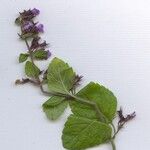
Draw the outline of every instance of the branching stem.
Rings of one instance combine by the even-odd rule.
[[[54,96],[67,97],[67,95],[59,93],[53,92],[48,92],[44,90],[42,82],[39,76],[36,78],[36,82],[39,83],[38,85],[42,93],[44,93],[46,95],[50,96]],[[35,64],[32,54],[32,50],[31,50],[29,45],[27,39],[24,40],[28,50],[31,61],[34,65],[35,65]]]
[[[106,118],[100,110],[96,103],[92,101],[86,100],[82,98],[81,98],[69,93],[67,94],[57,93],[53,92],[49,92],[45,91],[42,84],[41,84],[42,82],[38,76],[36,79],[37,84],[38,83],[40,83],[39,85],[41,92],[47,95],[52,96],[59,96],[64,97],[68,99],[69,98],[77,101],[81,103],[84,103],[93,107],[94,107],[97,114],[100,120],[104,122],[107,122],[107,119]],[[28,49],[30,58],[32,63],[35,65],[34,60],[32,54],[32,52],[28,43],[27,39],[25,39],[25,42]]]
[[[106,117],[104,115],[100,110],[100,109],[96,103],[92,101],[87,100],[80,97],[78,97],[74,95],[75,93],[70,94],[72,93],[65,94],[53,92],[48,92],[44,90],[42,82],[39,76],[37,77],[35,82],[40,83],[36,85],[39,86],[40,89],[42,93],[46,94],[44,95],[53,96],[57,96],[64,97],[66,99],[74,100],[80,103],[83,103],[93,107],[94,108],[96,112],[98,117],[99,117],[100,121],[105,122],[107,123],[108,121]],[[27,39],[24,40],[28,49],[29,55],[32,63],[35,65],[34,60],[32,54],[32,50],[31,50],[29,45]],[[114,127],[114,133],[115,131],[113,138],[110,140],[113,150],[117,150],[116,149],[113,139],[117,133],[115,130],[115,128],[113,124],[112,125],[113,129]]]
[[[116,136],[123,127],[126,122],[124,122],[120,127],[119,124],[116,132],[115,132],[112,138],[113,139],[115,139]]]
[[[86,100],[80,97],[78,97],[74,95],[70,94],[70,97],[74,99],[75,101],[89,105],[95,108],[95,112],[96,111],[99,118],[102,122],[107,122],[107,119],[106,118],[100,110],[96,103],[92,101]]]

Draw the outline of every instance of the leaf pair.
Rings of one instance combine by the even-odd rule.
[[[54,58],[50,64],[48,68],[47,80],[48,82],[48,87],[51,92],[59,93],[64,94],[68,94],[73,85],[73,79],[75,78],[75,74],[70,66],[61,60],[57,58]],[[56,120],[64,111],[68,105],[68,101],[64,100],[66,99],[62,97],[53,96],[47,101],[43,104],[43,109],[49,119],[54,120]]]
[[[75,74],[71,68],[65,63],[61,60],[57,58],[54,58],[49,66],[48,70],[48,74],[47,77],[49,90],[53,92],[65,94],[68,94],[73,85],[73,79],[75,78]],[[63,112],[67,106],[68,102],[66,101],[64,102],[62,97],[55,97],[55,96],[51,98],[45,103],[44,102],[43,108],[48,117],[49,118],[53,120],[57,119]],[[36,65],[29,61],[27,61],[25,65],[25,72],[27,76],[32,78],[36,78],[39,76],[40,72],[39,68]],[[57,103],[54,102],[58,101],[57,102]]]
[[[45,51],[44,49],[41,49],[37,50],[33,52],[32,51],[32,55],[33,59],[40,60],[46,60],[48,57],[48,51]],[[29,55],[28,53],[21,53],[19,56],[19,63],[23,63],[24,62],[28,59]]]
[[[85,98],[85,99],[96,103],[99,109],[103,115],[104,115],[108,122],[107,123],[102,122],[97,115],[96,111],[95,110],[92,106],[87,105],[83,103],[80,103],[76,101],[71,101],[70,104],[71,109],[74,115],[71,115],[68,119],[65,125],[62,138],[64,147],[70,150],[79,150],[84,149],[98,145],[106,142],[110,140],[111,138],[112,130],[110,126],[109,125],[112,121],[114,117],[116,112],[117,102],[116,97],[113,95],[114,94],[104,87],[99,85],[92,82],[85,87],[76,94],[79,97]]]
[[[79,150],[94,146],[105,142],[111,138],[111,128],[108,124],[112,121],[116,112],[117,102],[116,98],[111,91],[100,85],[93,82],[91,82],[76,94],[75,96],[85,99],[85,100],[94,102],[98,107],[100,111],[107,120],[107,123],[102,122],[97,115],[95,109],[91,106],[87,105],[84,103],[80,103],[74,99],[69,99],[69,104],[74,115],[71,115],[68,119],[65,125],[62,138],[64,147],[70,150]],[[54,58],[49,66],[48,71],[47,80],[48,78],[48,87],[50,91],[65,94],[69,94],[70,90],[72,87],[75,74],[72,69],[68,65],[58,58]],[[68,101],[62,97],[58,97],[54,96],[47,101],[43,104],[43,109],[49,119],[55,120],[62,114],[68,105]]]

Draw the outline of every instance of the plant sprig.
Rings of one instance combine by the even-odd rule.
[[[124,124],[131,120],[135,117],[135,112],[124,117],[122,110],[121,108],[118,112],[119,120],[117,129],[113,123],[113,120],[117,112],[117,99],[111,91],[103,86],[97,83],[91,82],[79,91],[77,92],[76,88],[81,84],[82,76],[77,75],[71,67],[65,62],[58,58],[53,58],[46,70],[42,70],[36,65],[35,61],[43,60],[47,60],[51,56],[51,52],[47,49],[48,45],[45,41],[41,42],[40,33],[44,33],[44,25],[34,21],[34,18],[41,12],[35,8],[33,9],[25,10],[19,13],[19,15],[15,21],[17,25],[19,25],[21,33],[18,34],[20,38],[26,45],[27,49],[27,53],[21,53],[19,57],[19,63],[25,63],[25,70],[26,78],[16,80],[15,84],[23,84],[30,83],[40,88],[41,92],[50,97],[42,106],[44,111],[46,115],[50,120],[54,120],[58,119],[69,105],[71,109],[72,113],[68,118],[63,129],[62,140],[64,148],[71,150],[81,150],[105,143],[111,143],[113,150],[117,150],[114,141],[114,140],[119,131],[123,128]],[[48,91],[43,87],[47,86]]]

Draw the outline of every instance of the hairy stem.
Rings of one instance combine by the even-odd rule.
[[[106,122],[107,122],[106,118],[102,113],[95,102],[87,100],[84,99],[76,96],[72,94],[69,93],[69,91],[67,95],[65,95],[60,93],[56,93],[50,92],[45,91],[42,85],[43,84],[39,84],[40,89],[42,92],[43,93],[50,96],[61,96],[66,98],[70,98],[75,100],[81,103],[84,103],[91,106],[95,108],[95,110],[97,113],[97,114],[101,121]],[[32,55],[32,52],[28,43],[27,39],[25,39],[25,42],[28,49],[30,58],[33,64],[35,65]],[[38,83],[41,83],[41,81],[39,77],[36,78],[36,79]]]
[[[105,116],[104,116],[95,102],[86,100],[82,98],[78,97],[75,96],[75,95],[68,93],[68,95],[66,95],[59,93],[48,92],[44,90],[43,85],[41,84],[42,82],[39,77],[39,75],[36,79],[37,82],[40,83],[39,85],[41,92],[47,95],[54,96],[61,96],[67,98],[69,97],[70,98],[74,99],[79,102],[82,103],[86,103],[84,104],[90,105],[94,107],[96,112],[97,112],[97,114],[99,117],[101,121],[106,122],[107,122],[107,120]],[[32,50],[31,50],[27,40],[26,38],[25,41],[27,48],[28,49],[30,58],[32,63],[35,65],[34,60],[32,54]]]
[[[39,85],[41,92],[48,96],[56,96],[63,97],[68,99],[68,95],[60,93],[55,92],[51,92],[45,91],[42,85]]]
[[[33,58],[32,52],[28,43],[27,39],[25,39],[25,42],[28,49],[30,58],[32,63],[35,65]],[[36,78],[37,82],[41,83],[41,81],[39,77]],[[43,85],[39,84],[40,86],[41,91],[43,88],[43,86],[41,89],[41,86]]]
[[[41,82],[39,75],[36,79],[36,82],[40,84],[37,84],[37,87],[38,85],[40,89],[43,94],[50,96],[54,96],[67,97],[65,98],[69,97],[65,94],[53,92],[48,92],[44,90],[42,83],[42,80]],[[24,40],[28,50],[31,61],[35,66],[34,58],[33,60],[32,50],[31,50],[28,42],[26,38],[25,40]]]

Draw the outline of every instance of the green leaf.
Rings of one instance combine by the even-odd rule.
[[[39,68],[34,64],[32,62],[28,61],[27,61],[25,65],[25,72],[28,77],[38,78],[37,77],[39,76],[40,72]]]
[[[29,56],[29,54],[25,53],[26,54],[21,53],[19,57],[19,63],[21,63],[27,60]]]
[[[81,150],[98,145],[106,142],[111,138],[111,134],[112,130],[110,126],[106,124],[95,120],[91,120],[86,118],[78,117],[74,115],[71,115],[68,119],[66,123],[63,131],[62,139],[64,148],[68,149],[69,150]]]
[[[48,52],[42,49],[38,50],[37,50],[33,52],[33,56],[35,59],[44,60],[42,59],[47,59],[47,54]]]
[[[21,25],[21,18],[19,17],[15,19],[15,23],[18,25]]]
[[[49,120],[54,120],[58,119],[67,107],[68,106],[68,102],[64,100],[64,98],[62,97],[54,96],[52,97],[47,101],[43,104],[43,110],[46,114],[47,118],[51,119]]]
[[[74,76],[75,78],[75,72],[74,74],[73,69],[68,66],[68,64],[57,58],[54,58],[50,64],[48,68],[48,72],[47,76],[48,82],[48,87],[50,91],[57,92],[65,94],[68,94],[68,91],[72,88],[73,84]]]
[[[77,94],[78,97],[81,97],[90,101],[94,101],[98,106],[103,115],[107,118],[110,123],[113,119],[115,115],[117,107],[117,100],[113,93],[107,89],[103,86],[101,86],[98,84],[92,82],[90,83],[80,91]],[[89,106],[85,104],[80,103],[75,101],[71,101],[70,103],[71,109],[74,114],[78,116],[85,117],[91,119],[99,119],[96,113],[96,112],[92,106]]]

